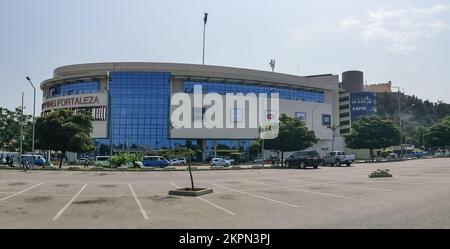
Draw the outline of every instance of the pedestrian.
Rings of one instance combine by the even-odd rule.
[[[88,160],[86,159],[84,162],[84,167],[87,168],[88,168],[89,164]]]
[[[10,158],[8,154],[6,157],[6,164],[9,165],[10,165]]]

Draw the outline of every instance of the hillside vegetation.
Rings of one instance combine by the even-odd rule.
[[[428,128],[435,123],[450,115],[450,105],[441,101],[437,102],[431,102],[427,100],[423,100],[415,96],[410,96],[401,94],[401,117],[403,130],[406,136],[406,143],[414,144],[419,146],[423,145],[422,136],[425,128]],[[378,115],[383,116],[394,121],[397,125],[399,122],[398,93],[378,93]]]

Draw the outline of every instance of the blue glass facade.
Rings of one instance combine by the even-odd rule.
[[[157,149],[174,147],[178,144],[185,145],[185,140],[169,140],[169,133],[170,81],[170,73],[160,72],[114,72],[110,74],[110,115],[112,142],[114,148],[121,148],[125,149],[134,148]]]
[[[304,89],[281,87],[277,87],[263,86],[247,84],[226,83],[210,82],[206,82],[184,81],[183,88],[185,93],[192,93],[195,85],[201,85],[204,94],[211,93],[218,93],[224,95],[227,93],[241,93],[245,94],[249,93],[253,93],[257,94],[262,93],[279,93],[279,98],[281,99],[301,101],[321,103],[325,103],[325,94],[321,91],[316,91]]]
[[[82,94],[93,93],[97,93],[99,90],[99,82],[97,81],[84,81],[86,82],[68,83],[64,83],[56,85],[50,87],[50,97],[54,97],[68,95]]]

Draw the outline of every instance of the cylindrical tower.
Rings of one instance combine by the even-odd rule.
[[[342,74],[342,83],[343,87],[346,91],[350,93],[357,92],[363,92],[364,86],[364,79],[363,72],[361,71],[347,71]]]

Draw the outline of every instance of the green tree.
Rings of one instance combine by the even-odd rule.
[[[261,150],[262,149],[261,140],[259,139],[252,141],[249,148],[249,159],[252,160],[256,158],[258,154]]]
[[[73,111],[67,110],[55,110],[45,116],[38,118],[36,122],[36,148],[47,150],[61,151],[61,156],[59,166],[61,168],[64,155],[67,151],[81,153],[96,150],[90,135],[92,129],[91,116],[87,113],[82,113],[79,115],[75,115]]]
[[[352,130],[350,134],[345,137],[345,140],[347,147],[355,149],[369,149],[371,158],[373,162],[373,149],[379,149],[384,148],[398,144],[400,139],[400,130],[396,127],[392,121],[381,118],[377,116],[373,116],[368,118],[364,117],[361,118],[352,125]]]
[[[20,151],[20,131],[21,127],[22,111],[20,108],[16,108],[15,111],[11,111],[5,108],[0,108],[0,149],[8,151]],[[23,151],[31,151],[32,129],[32,117],[29,115],[23,115],[24,135],[23,147]]]
[[[264,149],[277,150],[281,151],[282,160],[284,156],[284,152],[302,150],[306,149],[310,147],[318,141],[315,136],[314,131],[308,130],[303,121],[296,118],[289,117],[282,113],[279,120],[279,133],[277,138],[270,140],[265,140]],[[283,165],[283,159],[282,162]]]
[[[445,118],[444,118],[439,122],[433,125],[428,129],[424,133],[426,144],[432,147],[445,147],[450,146],[450,116],[449,116]]]

